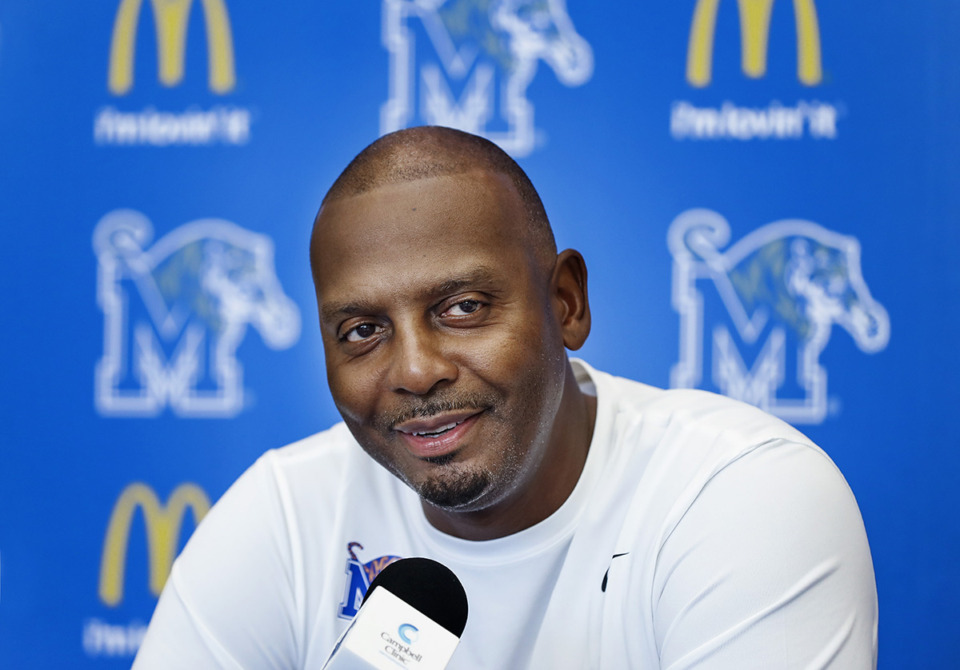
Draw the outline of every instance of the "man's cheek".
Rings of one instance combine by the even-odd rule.
[[[340,413],[347,422],[360,425],[370,410],[366,401],[367,394],[363,393],[361,388],[357,383],[346,380],[338,380],[330,379],[330,388],[334,403]]]

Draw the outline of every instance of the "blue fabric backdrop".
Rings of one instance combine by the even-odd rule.
[[[238,0],[66,3],[8,0],[0,6],[0,219],[5,231],[0,272],[3,300],[0,466],[0,666],[120,668],[129,665],[172,559],[207,508],[259,454],[324,428],[339,419],[327,392],[306,250],[311,220],[325,190],[348,160],[379,133],[422,122],[455,125],[489,136],[515,154],[540,190],[562,246],[581,249],[590,267],[594,331],[581,355],[599,368],[661,386],[684,385],[718,390],[766,407],[800,426],[839,463],[860,503],[872,547],[880,597],[880,667],[957,667],[958,531],[958,374],[960,182],[959,4],[952,2],[781,0],[639,2],[536,0],[387,0],[260,3]]]

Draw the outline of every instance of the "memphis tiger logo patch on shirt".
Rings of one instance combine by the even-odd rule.
[[[345,570],[346,574],[344,593],[338,612],[339,617],[345,619],[351,619],[356,616],[364,597],[372,582],[385,567],[401,558],[400,556],[386,555],[375,558],[367,562],[362,562],[358,557],[355,550],[363,550],[362,544],[355,542],[350,542],[347,546],[348,557]]]

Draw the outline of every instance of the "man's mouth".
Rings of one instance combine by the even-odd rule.
[[[443,434],[451,430],[462,423],[462,421],[456,421],[439,428],[433,431],[414,431],[412,434],[419,437],[435,437]]]
[[[392,429],[400,433],[412,454],[419,458],[436,458],[453,452],[460,447],[463,436],[467,433],[483,410],[470,409],[444,413],[430,417],[418,417],[396,424]]]

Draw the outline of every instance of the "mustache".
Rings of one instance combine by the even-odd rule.
[[[488,410],[496,406],[498,402],[498,398],[492,394],[478,393],[469,393],[452,396],[440,396],[421,399],[408,402],[404,406],[392,411],[382,413],[375,418],[373,424],[376,429],[386,433],[391,431],[395,425],[416,418],[427,418],[447,412],[465,410]]]

